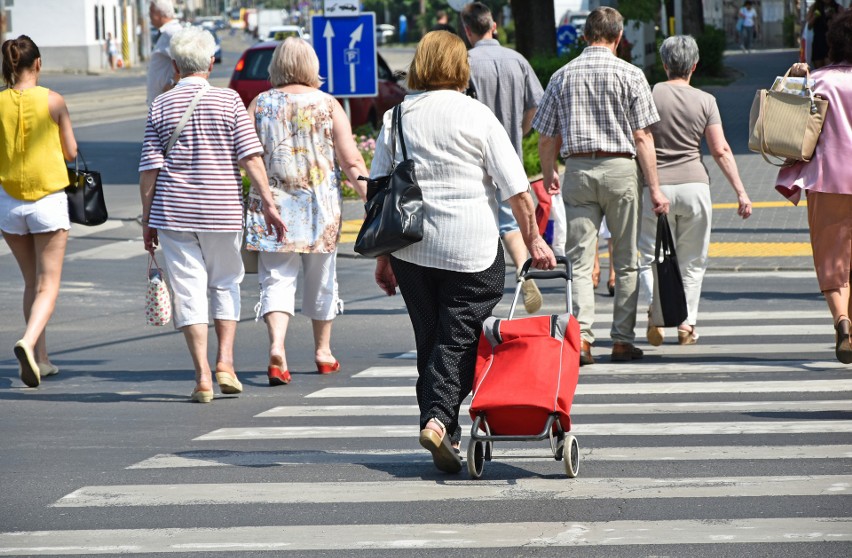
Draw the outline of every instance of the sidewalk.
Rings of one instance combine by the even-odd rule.
[[[756,90],[771,85],[776,75],[782,75],[798,57],[797,49],[757,51],[748,54],[732,51],[726,52],[726,64],[743,75],[727,87],[709,87],[705,89],[716,97],[727,139],[734,153],[742,180],[755,207],[753,215],[744,221],[737,214],[736,196],[705,147],[704,163],[710,174],[714,209],[713,213],[709,271],[744,271],[809,270],[813,269],[807,222],[807,212],[803,202],[796,208],[774,190],[777,169],[764,161],[761,155],[750,152],[747,147],[749,110]],[[342,257],[358,257],[353,250],[354,242],[363,214],[363,206],[358,200],[346,200],[344,204],[344,232],[339,252]],[[602,256],[607,257],[605,246],[602,242]]]

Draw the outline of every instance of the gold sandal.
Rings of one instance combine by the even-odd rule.
[[[441,427],[442,433],[440,434],[436,431],[429,428],[425,428],[421,430],[419,440],[421,446],[428,450],[432,455],[434,465],[441,471],[449,473],[458,473],[462,467],[461,459],[449,440],[446,435],[446,428],[440,420],[433,418],[429,420]]]
[[[690,326],[690,330],[685,330],[678,328],[678,341],[680,345],[692,345],[697,343],[699,336],[696,331],[694,326]]]

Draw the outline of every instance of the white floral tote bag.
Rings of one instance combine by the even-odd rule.
[[[170,295],[163,272],[157,263],[152,253],[149,257],[146,302],[145,314],[148,325],[157,326],[164,326],[170,322],[172,310]]]

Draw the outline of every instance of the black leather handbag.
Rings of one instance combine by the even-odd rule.
[[[422,192],[417,182],[414,161],[408,158],[402,130],[402,117],[401,108],[398,104],[394,109],[391,127],[391,148],[395,159],[397,133],[399,137],[403,160],[398,164],[394,162],[389,175],[367,180],[367,201],[365,205],[366,216],[356,239],[354,251],[368,257],[375,257],[391,253],[421,240],[423,236],[423,212]]]
[[[94,226],[102,224],[108,220],[108,212],[106,207],[100,172],[89,170],[82,153],[78,149],[78,157],[75,161],[73,168],[68,167],[69,185],[65,189],[68,201],[69,220],[73,223],[89,226]],[[78,160],[83,159],[83,169],[79,169]]]
[[[653,267],[654,283],[654,306],[658,305],[656,315],[662,317],[664,323],[652,325],[666,327],[675,327],[681,325],[687,318],[688,314],[685,293],[668,219],[665,215],[658,216],[654,263]]]

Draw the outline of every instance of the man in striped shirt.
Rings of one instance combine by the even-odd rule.
[[[656,156],[650,126],[659,120],[648,83],[640,69],[616,57],[615,52],[623,34],[623,17],[611,7],[600,7],[590,13],[583,32],[588,45],[581,55],[556,72],[551,78],[532,124],[541,134],[539,150],[545,186],[552,193],[560,192],[560,181],[554,166],[559,149],[567,162],[562,191],[568,225],[566,254],[573,264],[574,311],[581,326],[581,365],[595,363],[591,351],[595,305],[592,271],[601,221],[605,215],[613,239],[613,261],[616,271],[615,296],[611,333],[613,361],[628,361],[642,358],[643,352],[633,345],[638,297],[638,254],[637,245],[642,193],[640,187],[640,167],[656,214],[667,214],[669,203],[660,190],[656,170]]]

